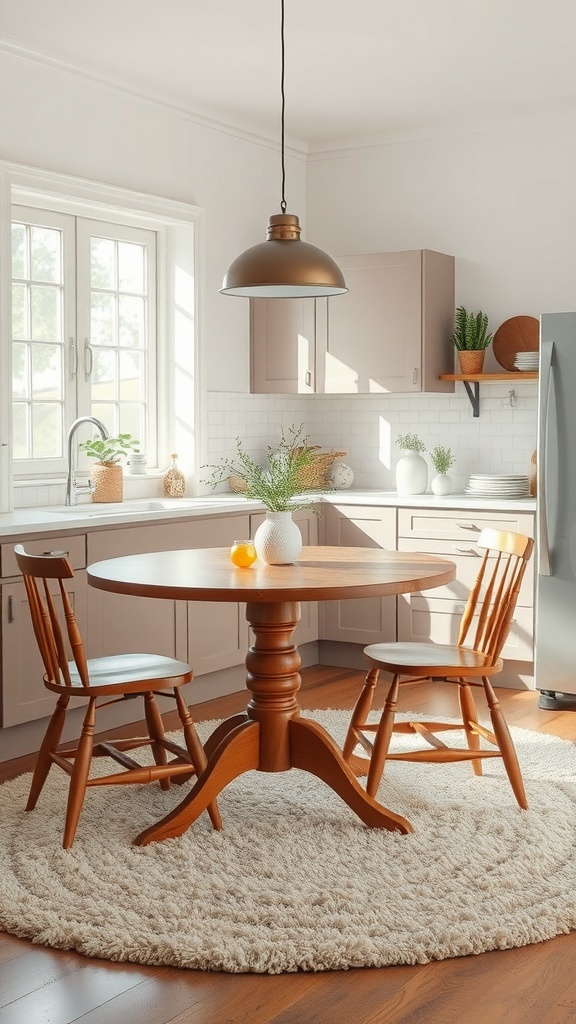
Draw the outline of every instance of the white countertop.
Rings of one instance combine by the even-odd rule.
[[[13,537],[66,530],[93,529],[119,525],[121,523],[150,523],[185,518],[204,517],[217,514],[244,513],[266,511],[260,502],[248,500],[235,493],[221,493],[195,498],[170,499],[156,498],[132,500],[111,504],[84,504],[73,507],[57,506],[16,510],[9,513],[0,513],[0,537]],[[331,503],[420,508],[502,512],[536,511],[536,498],[512,499],[482,499],[463,494],[453,494],[438,498],[431,493],[401,496],[396,491],[369,490],[342,490],[325,493],[311,493],[303,496],[317,502],[327,501]]]

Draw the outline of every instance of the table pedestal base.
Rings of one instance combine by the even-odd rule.
[[[291,638],[300,614],[299,604],[293,602],[253,603],[247,605],[246,613],[256,640],[246,656],[247,685],[252,695],[246,711],[223,722],[218,726],[205,745],[207,765],[188,795],[165,817],[141,833],[135,840],[136,846],[181,835],[231,781],[249,770],[282,772],[295,767],[313,774],[333,789],[367,826],[408,833],[414,831],[408,820],[388,810],[368,796],[344,760],[338,747],[327,732],[315,722],[301,717],[296,695],[300,686],[300,658]]]

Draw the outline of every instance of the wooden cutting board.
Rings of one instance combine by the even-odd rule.
[[[505,370],[518,372],[514,364],[516,353],[526,351],[539,351],[539,320],[531,316],[520,315],[507,319],[495,332],[492,346],[495,358]]]

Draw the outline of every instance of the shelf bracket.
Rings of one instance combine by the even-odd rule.
[[[473,417],[479,417],[480,401],[479,382],[477,381],[471,382],[464,379],[463,383],[465,387],[472,406],[473,413]],[[473,382],[473,388],[471,387]]]

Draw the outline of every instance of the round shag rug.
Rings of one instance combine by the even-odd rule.
[[[51,946],[111,960],[215,971],[275,973],[419,963],[535,943],[576,928],[576,745],[532,731],[513,729],[531,810],[519,811],[499,759],[485,761],[483,778],[474,777],[469,763],[439,766],[390,762],[378,794],[382,803],[410,819],[415,834],[403,835],[367,828],[321,780],[297,770],[275,776],[251,771],[230,785],[218,798],[225,830],[215,833],[205,812],[183,836],[139,849],[130,841],[182,798],[182,786],[163,793],[157,786],[101,787],[88,791],[73,849],[61,850],[67,777],[54,767],[34,812],[24,813],[30,774],[0,786],[0,929]],[[348,723],[347,711],[308,712],[341,743]],[[214,727],[214,721],[198,727],[204,739]]]

